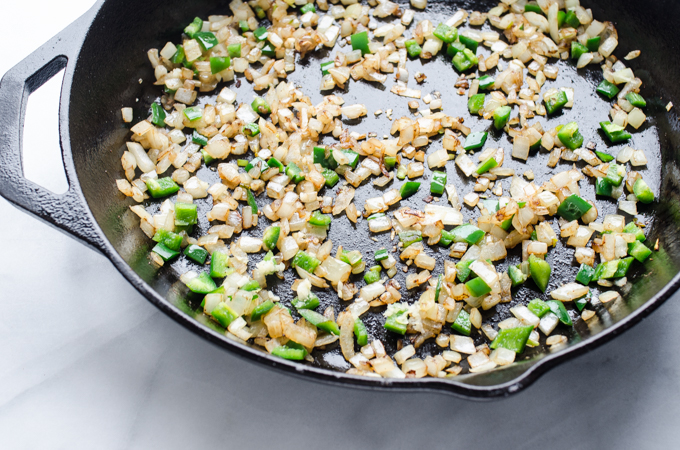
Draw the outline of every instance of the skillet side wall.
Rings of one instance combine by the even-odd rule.
[[[120,121],[120,107],[133,106],[136,121],[146,118],[149,104],[158,97],[160,89],[152,85],[153,75],[145,52],[150,48],[162,48],[165,42],[178,40],[184,25],[193,17],[229,11],[226,3],[215,9],[214,2],[203,1],[183,2],[146,2],[142,4],[128,0],[110,0],[104,3],[91,27],[80,54],[74,75],[68,112],[72,156],[83,193],[96,220],[115,249],[140,277],[163,297],[178,296],[177,279],[171,270],[153,271],[148,263],[149,240],[138,227],[138,219],[127,209],[131,202],[122,200],[115,186],[115,179],[121,178],[120,156],[130,128]],[[677,273],[680,257],[676,236],[680,227],[680,176],[677,147],[680,142],[680,130],[674,112],[665,115],[664,106],[673,98],[680,107],[680,88],[675,80],[680,79],[680,67],[673,55],[677,55],[680,32],[672,22],[680,13],[680,4],[670,1],[633,2],[606,0],[584,6],[592,7],[596,18],[606,18],[614,21],[619,33],[620,45],[616,54],[623,57],[629,50],[640,49],[643,53],[645,70],[638,69],[643,64],[631,63],[644,82],[643,93],[653,92],[663,100],[650,103],[647,112],[658,130],[663,164],[660,168],[661,203],[654,209],[653,238],[659,237],[668,257],[668,271],[658,276],[648,277],[635,289],[627,306],[612,312],[611,323],[620,320],[655,294]],[[525,368],[519,366],[515,369],[484,376],[467,378],[464,382],[476,385],[495,385],[509,381]],[[496,2],[431,2],[428,6],[437,11],[454,11],[460,7],[483,10],[495,6]],[[304,69],[300,63],[297,70],[318,70],[314,63]],[[350,90],[363,89],[360,83],[355,83]]]

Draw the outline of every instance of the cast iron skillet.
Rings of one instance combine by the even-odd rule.
[[[660,251],[631,277],[632,287],[623,301],[596,308],[598,319],[589,327],[579,320],[572,329],[558,330],[569,335],[570,345],[553,355],[537,348],[517,364],[484,374],[462,376],[453,380],[431,379],[369,379],[345,374],[346,364],[336,348],[317,356],[315,365],[299,364],[272,357],[264,351],[229,340],[197,311],[196,303],[177,278],[190,265],[183,261],[157,272],[147,263],[150,243],[138,227],[138,221],[128,208],[130,203],[119,195],[114,180],[122,177],[120,157],[129,129],[120,119],[120,107],[134,106],[136,121],[146,117],[150,103],[159,96],[146,55],[148,48],[160,48],[169,40],[178,41],[184,25],[195,16],[229,12],[226,2],[217,9],[211,0],[162,1],[103,0],[65,30],[7,73],[0,84],[0,194],[14,204],[104,254],[138,291],[169,316],[192,331],[241,356],[312,380],[358,387],[409,390],[433,390],[479,399],[505,396],[523,389],[556,364],[600,345],[636,324],[679,289],[680,252],[677,238],[680,225],[679,172],[676,148],[680,135],[674,110],[667,114],[664,107],[672,99],[680,106],[680,66],[675,58],[680,35],[674,19],[680,15],[680,3],[672,1],[647,1],[602,0],[590,3],[596,18],[614,21],[620,34],[619,57],[634,49],[642,49],[642,57],[630,64],[644,81],[643,94],[648,100],[649,123],[634,137],[631,146],[644,149],[651,160],[644,177],[658,194],[659,202],[640,211],[649,222],[649,243],[659,239]],[[56,195],[22,177],[22,137],[25,108],[30,94],[61,70],[65,68],[60,111],[60,131],[62,152],[69,188],[64,195]],[[578,77],[572,64],[560,63],[560,78],[554,85],[576,87],[577,107],[564,113],[559,122],[578,120],[585,137],[606,151],[608,147],[597,130],[597,123],[606,118],[609,105],[592,92],[601,75],[599,68],[581,71]],[[387,134],[390,124],[384,117],[374,118],[373,110],[393,108],[395,119],[406,114],[406,101],[380,88],[363,82],[352,82],[350,91],[342,93],[348,103],[367,103],[369,117],[357,122],[357,129]],[[455,75],[449,63],[440,59],[420,68],[416,61],[409,67],[412,74],[421,69],[429,77],[422,91],[441,90],[447,114],[464,115],[466,98],[455,95],[452,85]],[[388,242],[387,236],[380,236],[377,243],[367,239],[365,222],[356,229],[343,217],[333,221],[330,239],[368,255]],[[291,77],[316,102],[320,101],[318,61],[326,55],[319,54],[300,62]],[[570,251],[560,245],[548,258],[555,269],[549,290],[573,278],[577,270]],[[434,21],[449,16],[459,8],[486,10],[496,2],[482,1],[430,2],[426,15]],[[529,286],[510,303],[486,313],[485,318],[493,323],[507,317],[510,305],[541,295]],[[379,311],[368,315],[369,334],[384,340],[389,351],[394,349],[395,339],[384,332]],[[505,136],[492,132],[486,145],[506,148],[506,165],[523,173],[528,167],[509,158],[510,143]],[[529,159],[539,184],[550,177],[544,152]],[[448,168],[449,180],[455,180],[463,195],[471,189],[450,164]],[[357,191],[356,205],[362,205],[365,198],[376,195],[368,184]],[[252,92],[245,79],[239,91],[239,101],[249,101]],[[214,170],[202,167],[198,176],[211,182],[218,180]],[[411,206],[422,207],[425,190],[407,201]],[[282,301],[289,301],[287,284],[293,280],[290,274],[281,285]],[[442,267],[446,252],[428,249]],[[476,131],[489,124],[470,118],[467,123]],[[500,271],[519,261],[516,253],[499,266]],[[585,195],[593,196],[593,186],[587,181],[580,183]],[[613,201],[599,210],[601,215],[616,212]],[[429,342],[418,351],[421,357],[433,349]],[[420,293],[412,291],[405,298],[413,302]],[[324,306],[333,302],[332,297],[321,296]],[[563,162],[554,171],[567,170]],[[474,214],[464,208],[467,220]],[[199,232],[209,225],[202,220]]]

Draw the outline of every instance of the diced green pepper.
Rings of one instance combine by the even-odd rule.
[[[533,330],[533,326],[528,326],[524,327],[520,327],[504,329],[499,330],[498,334],[494,340],[490,345],[491,349],[502,348],[514,351],[518,354],[522,353],[525,347],[530,335]]]
[[[236,43],[228,45],[227,49],[228,53],[231,58],[236,58],[241,57],[241,43]]]
[[[575,300],[574,299],[574,303],[578,310],[581,312],[589,302],[592,297],[592,293],[589,291],[586,295]]]
[[[539,318],[543,317],[547,312],[551,311],[550,306],[545,302],[539,299],[533,299],[527,306],[528,309]]]
[[[267,161],[267,165],[270,167],[274,167],[278,168],[280,173],[284,173],[285,169],[284,165],[277,159],[273,157]]]
[[[448,56],[453,57],[457,54],[464,51],[466,49],[465,45],[460,42],[457,41],[452,43],[447,46],[447,54]]]
[[[311,293],[304,301],[298,298],[299,297],[294,298],[291,302],[294,307],[298,310],[308,309],[311,310],[316,309],[320,304],[319,298],[315,294]]]
[[[360,50],[363,55],[370,53],[369,44],[368,31],[363,31],[358,33],[351,35],[350,39],[353,50]]]
[[[208,144],[208,138],[202,135],[195,130],[194,130],[192,134],[192,142],[202,146],[204,146]]]
[[[260,132],[259,125],[255,123],[250,123],[245,125],[244,124],[242,131],[244,135],[251,137],[255,137],[255,136],[259,135]]]
[[[625,170],[625,166],[620,165],[613,163],[611,163],[607,172],[605,178],[608,182],[614,186],[620,186],[626,173]]]
[[[546,291],[549,281],[551,273],[551,268],[548,262],[534,255],[529,255],[529,262],[531,277],[542,292]]]
[[[392,314],[386,317],[386,320],[384,324],[384,328],[390,331],[403,335],[405,335],[407,329],[408,321],[401,318],[408,315],[408,306],[404,305],[399,305],[402,307],[395,307]],[[396,306],[397,304],[393,304]]]
[[[558,28],[562,28],[563,24],[564,25],[566,18],[566,12],[559,10],[557,14],[557,18]]]
[[[294,162],[290,162],[286,168],[285,173],[291,180],[295,184],[299,183],[305,179],[304,175],[299,167]]]
[[[628,257],[620,259],[618,264],[617,269],[614,275],[614,278],[620,278],[626,276],[629,269],[634,259],[633,257]]]
[[[561,323],[568,326],[572,326],[573,324],[571,319],[566,308],[563,303],[564,302],[553,300],[549,300],[546,302],[552,312],[557,316]]]
[[[611,155],[607,153],[599,151],[595,151],[596,156],[603,162],[606,163],[611,161],[615,158]]]
[[[309,273],[313,273],[319,265],[320,261],[303,250],[299,250],[293,259],[291,265],[294,267],[299,267]]]
[[[179,45],[175,53],[171,58],[170,61],[174,64],[181,64],[185,62],[185,52],[183,46]]]
[[[256,97],[251,104],[252,109],[260,115],[269,114],[271,113],[271,108],[267,101],[260,97]]]
[[[327,227],[331,224],[331,216],[323,214],[317,210],[313,212],[309,220],[309,223],[316,226]]]
[[[335,61],[328,61],[320,64],[321,72],[322,70],[322,75],[329,75],[328,69],[336,67],[335,66]]]
[[[470,97],[468,101],[468,109],[471,114],[478,114],[480,110],[484,107],[485,98],[485,94],[476,94]]]
[[[216,74],[221,72],[229,68],[231,64],[231,58],[228,56],[219,56],[210,58],[211,73]]]
[[[483,237],[485,233],[484,231],[471,224],[463,224],[451,230],[452,237],[455,242],[464,242],[470,245],[473,245],[479,242]]]
[[[397,162],[397,158],[395,157],[384,157],[384,164],[387,170],[390,170],[394,168]]]
[[[179,255],[179,251],[172,249],[168,247],[162,243],[157,243],[152,250],[152,251],[160,256],[164,261],[168,261],[175,258]]]
[[[374,259],[379,262],[385,260],[389,258],[389,254],[387,250],[385,249],[381,249],[377,251],[376,251],[374,255]]]
[[[332,320],[327,318],[321,314],[315,311],[308,309],[302,309],[297,312],[303,317],[310,323],[315,326],[323,330],[336,335],[340,335],[340,330],[336,322]]]
[[[422,241],[422,233],[417,230],[408,230],[399,233],[399,238],[403,245],[403,250],[409,246],[414,243]]]
[[[433,171],[432,176],[430,187],[430,193],[437,195],[443,195],[444,191],[447,181],[447,176],[446,172],[437,171]]]
[[[630,222],[624,227],[623,232],[626,233],[634,234],[636,238],[636,240],[643,242],[647,239],[644,233],[641,228],[639,228],[634,222]]]
[[[597,177],[596,182],[596,195],[599,195],[613,197],[614,190],[612,184],[603,177]]]
[[[472,297],[480,297],[485,295],[492,291],[491,289],[483,279],[478,277],[470,280],[465,283],[466,286],[469,292]]]
[[[524,274],[518,266],[512,266],[512,265],[508,267],[508,275],[511,280],[512,286],[515,287],[524,283],[528,278],[526,274]]]
[[[483,147],[486,141],[488,134],[487,132],[473,132],[468,135],[462,147],[466,150],[475,150]]]
[[[365,325],[361,319],[357,318],[354,323],[354,334],[358,345],[363,347],[368,344],[368,333]]]
[[[201,272],[198,276],[190,280],[187,284],[187,286],[192,292],[202,294],[208,294],[218,288],[215,283],[207,272]]]
[[[169,176],[164,178],[154,179],[148,179],[146,182],[147,188],[149,192],[153,198],[161,198],[169,196],[179,191],[179,186]]]
[[[471,324],[469,314],[465,310],[461,310],[457,317],[455,322],[451,326],[452,329],[466,336],[469,336],[471,331]]]
[[[440,238],[438,242],[439,245],[445,247],[449,247],[453,242],[453,235],[449,232],[446,230],[441,230],[441,233]]]
[[[200,18],[196,17],[191,24],[190,24],[184,29],[184,33],[188,36],[193,39],[196,35],[197,33],[201,31],[203,25],[203,21]]]
[[[420,182],[407,181],[401,186],[400,191],[400,195],[402,199],[404,199],[413,195],[417,192],[421,184]]]
[[[638,200],[643,203],[648,204],[653,202],[655,197],[651,189],[645,181],[640,177],[634,184],[633,191]]]
[[[452,63],[458,72],[464,72],[478,65],[479,61],[476,55],[468,47],[461,52],[456,53],[453,58]]]
[[[271,300],[266,300],[266,301],[255,307],[252,312],[250,318],[251,321],[254,322],[259,320],[271,310],[274,306],[274,302]]]
[[[203,114],[203,112],[202,108],[196,107],[188,107],[190,108],[185,108],[183,111],[184,116],[191,122],[193,122],[202,118]]]
[[[618,143],[626,141],[630,139],[631,135],[625,131],[625,128],[607,121],[605,122],[600,122],[601,129],[609,140],[613,143]]]
[[[382,267],[379,265],[378,265],[371,267],[364,275],[364,279],[366,283],[367,284],[371,284],[376,282],[380,280]]]
[[[258,41],[263,41],[267,39],[268,37],[268,31],[266,27],[262,26],[258,28],[253,32],[253,33],[255,37]]]
[[[204,264],[206,260],[208,255],[208,251],[201,247],[195,244],[191,244],[185,248],[184,252],[183,252],[185,256],[199,264]]]
[[[300,8],[300,13],[303,14],[304,14],[308,12],[316,12],[316,10],[313,3],[308,3],[306,4]]]
[[[586,41],[586,46],[590,52],[597,52],[599,49],[601,40],[601,36],[597,36],[592,38],[591,38]]]
[[[482,174],[487,172],[498,165],[498,164],[494,157],[490,156],[481,163],[478,167],[476,171],[476,173],[481,175]]]
[[[558,215],[568,221],[578,220],[582,216],[592,208],[592,205],[578,195],[574,194],[566,198],[560,205],[557,210]]]
[[[339,181],[339,177],[337,173],[336,172],[329,169],[323,169],[322,174],[325,180],[325,185],[330,188],[334,187]]]
[[[477,41],[464,35],[459,35],[458,38],[461,43],[468,49],[470,50],[472,54],[475,54],[478,48],[479,44]]]
[[[194,37],[199,43],[203,50],[203,51],[207,51],[219,44],[219,42],[214,33],[210,32],[197,32]]]
[[[240,316],[230,307],[226,303],[222,302],[217,305],[217,306],[211,313],[212,317],[221,325],[226,328],[236,319]]]
[[[580,268],[575,280],[580,283],[587,286],[591,282],[593,277],[595,273],[595,268],[589,265],[585,264],[581,264]]]
[[[278,226],[273,226],[266,229],[263,235],[263,246],[265,250],[269,251],[275,248],[279,238],[281,228]]]
[[[422,52],[422,47],[414,40],[408,40],[404,43],[408,56],[411,58],[415,58],[419,57]]]
[[[258,290],[261,288],[259,283],[255,280],[249,280],[246,284],[241,287],[242,290],[250,292],[253,291]]]
[[[362,260],[362,255],[360,251],[355,250],[353,251],[343,251],[339,259],[348,264],[354,267],[360,264]]]
[[[457,277],[460,282],[463,283],[468,279],[472,271],[469,266],[475,261],[471,259],[469,260],[461,261],[456,264],[457,272]]]
[[[154,103],[151,105],[152,115],[152,120],[151,120],[153,124],[159,127],[165,127],[165,122],[166,114],[162,107],[159,103]]]
[[[584,139],[579,130],[578,126],[576,122],[571,122],[561,128],[557,135],[561,143],[566,147],[571,150],[575,150],[581,147],[583,143]]]
[[[244,33],[250,31],[250,28],[248,22],[245,20],[240,20],[238,24],[243,34]]]
[[[292,348],[288,345],[293,341],[289,341],[287,345],[277,347],[271,350],[271,354],[287,360],[304,360],[305,356],[307,355],[307,351],[303,348]]]
[[[440,23],[433,32],[434,36],[435,36],[441,40],[446,43],[451,43],[455,41],[458,37],[458,30],[454,27],[450,27],[444,23]]]
[[[581,24],[578,18],[573,10],[570,10],[566,12],[565,23],[570,27],[578,29]]]
[[[276,50],[274,46],[270,43],[268,42],[262,47],[261,52],[261,54],[266,57],[273,58],[275,58],[276,54]]]
[[[180,249],[183,238],[180,235],[162,228],[159,228],[154,235],[152,239],[156,242],[162,244],[167,247],[178,252]]]
[[[177,202],[175,205],[175,226],[185,226],[192,225],[197,223],[197,204],[192,204]]]
[[[441,293],[442,286],[444,281],[444,275],[440,273],[437,279],[437,282],[435,290],[435,295],[434,300],[436,304],[437,302],[438,304]]]
[[[397,170],[396,177],[401,180],[405,179],[407,175],[407,166],[402,164],[398,166]]]
[[[226,252],[216,251],[211,254],[210,272],[210,276],[214,278],[223,278],[227,276],[231,271],[228,266],[229,260],[229,256]]]
[[[606,80],[604,80],[597,86],[596,91],[600,94],[605,96],[611,100],[620,92],[620,89],[614,84]]]
[[[627,94],[626,98],[634,107],[643,108],[647,106],[645,99],[639,94],[637,93],[631,92]]]
[[[478,79],[479,83],[479,89],[485,90],[489,90],[490,89],[494,86],[495,80],[494,78],[488,75],[484,75]]]
[[[526,3],[524,7],[524,11],[527,12],[531,12],[543,15],[545,14],[543,12],[539,5],[535,4],[530,4]]]
[[[571,57],[573,60],[577,60],[584,54],[589,52],[588,48],[584,45],[580,43],[577,41],[572,41],[571,46]]]
[[[636,240],[635,242],[628,244],[628,254],[630,255],[640,262],[644,262],[650,255],[651,257],[652,252],[647,246],[640,242],[641,241]]]
[[[512,107],[505,105],[507,106],[501,106],[497,108],[494,112],[494,126],[497,130],[501,130],[505,127],[509,120],[512,112]]]
[[[543,100],[545,100],[545,107],[548,114],[553,114],[561,110],[568,103],[568,99],[565,90],[560,89]]]

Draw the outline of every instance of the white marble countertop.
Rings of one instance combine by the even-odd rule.
[[[532,386],[511,399],[477,404],[441,394],[372,392],[328,386],[286,376],[238,358],[198,338],[167,318],[135,291],[104,257],[0,200],[0,235],[4,236],[0,266],[0,448],[4,449],[295,448],[383,448],[400,449],[437,448],[510,448],[591,449],[673,448],[680,437],[677,418],[680,413],[680,356],[676,346],[680,339],[680,306],[677,295],[639,325],[603,347],[553,369]],[[84,12],[92,0],[61,2],[38,0],[1,6],[0,21],[6,31],[28,26],[28,31],[6,41],[0,64],[1,74]],[[49,187],[64,187],[63,175],[54,167],[57,163],[57,112],[58,86],[54,84],[32,97],[26,154],[28,174]]]

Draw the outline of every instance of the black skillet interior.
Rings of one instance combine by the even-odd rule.
[[[133,106],[136,121],[147,117],[150,103],[160,96],[145,52],[150,48],[161,48],[168,41],[178,42],[183,28],[195,16],[230,14],[227,1],[218,6],[208,0],[134,2],[130,0],[108,0],[103,4],[85,39],[73,78],[68,114],[72,156],[82,190],[96,221],[124,262],[155,291],[152,300],[156,303],[170,302],[182,311],[175,319],[238,353],[295,371],[292,364],[277,362],[257,349],[247,349],[207,330],[216,326],[203,318],[197,305],[178,280],[179,275],[193,265],[182,261],[156,272],[146,258],[152,244],[138,227],[138,221],[116,189],[115,179],[123,177],[119,160],[130,128],[120,121],[120,107]],[[680,35],[672,18],[680,16],[680,4],[672,1],[637,1],[605,0],[590,3],[596,19],[613,21],[618,28],[620,44],[615,54],[620,57],[632,50],[642,49],[642,56],[629,64],[644,82],[642,93],[648,100],[648,124],[634,135],[631,146],[644,149],[650,162],[643,174],[661,200],[655,206],[640,208],[644,218],[650,221],[650,242],[660,238],[660,252],[632,277],[635,281],[625,300],[597,310],[598,318],[590,327],[578,320],[573,329],[558,329],[570,337],[570,348],[546,359],[543,347],[532,350],[523,361],[507,369],[480,375],[463,376],[451,381],[406,380],[395,383],[398,387],[421,387],[480,397],[508,394],[524,385],[565,356],[601,342],[628,327],[629,316],[661,290],[679,272],[680,256],[676,238],[680,224],[678,155],[675,149],[680,136],[674,111],[666,114],[665,105],[674,98],[680,106],[679,88],[680,66],[673,58]],[[594,94],[594,87],[602,78],[598,67],[577,72],[571,62],[559,62],[560,76],[551,86],[574,86],[577,100],[574,109],[548,121],[548,128],[577,119],[586,140],[597,144],[598,149],[616,153],[621,147],[609,148],[598,131],[597,122],[608,119],[609,104]],[[384,113],[376,118],[372,111],[393,109],[393,118],[409,115],[405,99],[388,92],[393,81],[389,78],[386,87],[352,81],[347,92],[338,92],[348,103],[365,103],[370,114],[365,119],[346,124],[361,132],[377,132],[378,136],[388,135],[391,124]],[[452,86],[457,74],[442,57],[423,65],[416,61],[409,63],[410,75],[422,70],[428,77],[422,88],[423,93],[441,91],[445,113],[466,117],[466,124],[476,131],[489,128],[489,122],[468,117],[465,97],[458,96]],[[370,256],[378,247],[392,248],[388,234],[378,235],[378,243],[370,240],[365,221],[355,227],[342,215],[333,221],[329,235],[334,243]],[[385,384],[330,372],[349,368],[336,347],[316,354],[314,367],[297,368],[298,373],[310,373],[318,380],[337,380],[371,387]],[[506,149],[506,166],[515,168],[520,174],[531,167],[539,184],[570,166],[562,162],[554,170],[546,167],[547,153],[533,154],[527,166],[509,157],[512,145],[506,136],[491,131],[486,146]],[[324,51],[301,60],[288,80],[300,85],[316,104],[322,98],[318,90],[321,75],[317,64],[329,55]],[[497,3],[490,1],[429,2],[427,10],[416,15],[416,21],[426,17],[436,23],[461,8],[485,11]],[[577,270],[572,251],[560,244],[548,257],[554,268],[549,290],[573,279]],[[532,284],[514,293],[514,301],[485,312],[485,319],[495,323],[509,316],[509,307],[536,297],[545,298]],[[394,349],[397,341],[382,328],[382,310],[371,311],[366,320],[371,337],[382,339],[389,351]],[[462,196],[473,188],[450,163],[446,170]],[[245,78],[238,89],[229,82],[229,86],[238,92],[238,102],[252,100],[252,90]],[[291,274],[274,288],[285,303],[290,301]],[[376,195],[371,184],[358,188],[355,203],[361,208],[365,199]],[[200,178],[212,183],[219,180],[214,168],[202,168],[197,172]],[[427,189],[423,189],[403,204],[422,208]],[[599,201],[600,216],[617,211],[614,201]],[[318,292],[324,306],[332,304],[341,311],[336,295]],[[441,271],[447,254],[438,248],[427,251],[438,260],[437,270]],[[593,183],[584,180],[580,185],[587,196],[594,197]],[[499,271],[520,260],[516,252],[499,266]],[[418,352],[422,357],[433,350],[434,343],[429,341]],[[410,303],[416,300],[421,293],[417,290],[404,296]],[[243,233],[259,234],[268,221],[262,217],[260,228]],[[466,221],[479,214],[464,207]],[[210,226],[204,218],[196,231],[203,232]],[[440,147],[439,140],[428,146],[428,153]],[[136,275],[119,267],[131,281]],[[400,271],[396,277],[402,284],[406,274]],[[258,261],[263,256],[254,254],[250,260]],[[202,213],[209,204],[201,202]],[[502,186],[509,189],[509,179]]]

